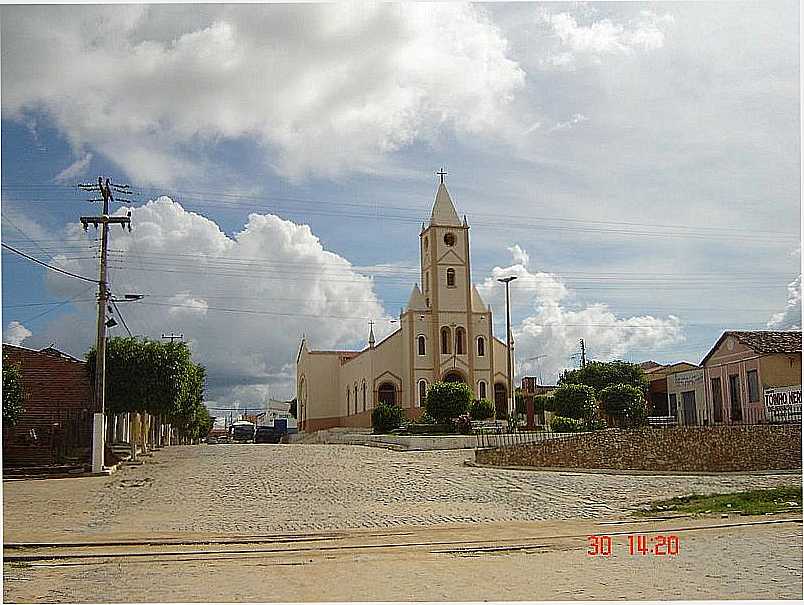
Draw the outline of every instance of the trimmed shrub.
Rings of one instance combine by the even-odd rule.
[[[457,417],[468,412],[470,403],[473,398],[472,390],[468,385],[461,383],[434,382],[428,390],[425,408],[427,413],[440,423],[448,422]]]
[[[576,384],[568,384],[560,386],[552,392],[553,406],[556,415],[560,417],[579,419],[583,420],[592,418],[596,415],[597,407],[594,390],[591,386]]]
[[[584,422],[584,430],[591,431],[603,430],[607,428],[607,424],[604,419],[594,418]]]
[[[401,407],[394,404],[383,403],[379,403],[372,412],[372,425],[374,433],[387,433],[398,428],[402,425],[404,418],[404,413]]]
[[[494,414],[494,405],[489,399],[480,399],[472,402],[469,409],[469,414],[472,420],[480,421],[493,418]]]
[[[550,422],[550,427],[553,432],[564,433],[580,432],[585,430],[584,421],[572,418],[558,416],[554,416]]]

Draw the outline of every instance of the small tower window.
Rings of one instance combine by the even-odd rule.
[[[444,236],[444,241],[446,245],[451,247],[455,245],[456,239],[454,234],[450,232],[451,233],[446,233]]]
[[[362,385],[362,401],[363,409],[365,412],[366,408],[366,392],[367,388],[365,380],[363,380]]]
[[[477,340],[477,353],[478,357],[482,357],[485,356],[485,341],[484,337],[480,336]]]
[[[461,355],[465,354],[465,349],[464,345],[465,339],[465,329],[459,326],[456,330],[456,354]]]
[[[486,397],[486,385],[485,381],[480,380],[478,384],[478,398],[481,399],[485,399]]]
[[[451,287],[449,288],[455,287],[455,270],[451,268],[448,268],[446,274],[446,279],[447,287]]]
[[[428,271],[426,272],[425,273],[425,294],[429,293],[429,271]]]
[[[441,350],[442,354],[451,354],[451,332],[450,328],[446,327],[442,327],[441,332]]]
[[[426,355],[426,341],[425,336],[421,335],[419,335],[417,339],[418,345],[418,356],[422,356]]]
[[[425,252],[428,250],[429,246],[429,241],[427,237],[424,237],[423,244],[424,242],[424,248]]]

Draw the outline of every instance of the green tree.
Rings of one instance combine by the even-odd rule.
[[[644,372],[637,364],[621,361],[604,362],[596,361],[590,361],[583,368],[572,370],[565,370],[561,375],[558,382],[559,386],[570,384],[583,384],[594,388],[597,393],[609,386],[619,384],[627,384],[640,389],[643,393],[647,391],[649,383]]]
[[[597,407],[594,389],[589,386],[578,384],[566,384],[558,387],[552,392],[553,406],[556,415],[563,417],[584,420],[588,420],[594,417],[597,412]]]
[[[472,402],[469,409],[469,413],[472,420],[478,421],[493,418],[494,414],[494,403],[487,399],[480,399]]]
[[[638,388],[628,384],[616,384],[607,387],[600,391],[600,397],[605,413],[611,416],[620,417],[626,417],[634,405],[644,399],[642,391]]]
[[[515,390],[515,410],[517,414],[525,415],[527,412],[525,399],[522,392],[521,388],[517,387]]]
[[[554,402],[552,396],[544,394],[546,395],[536,395],[534,398],[534,412],[553,411],[554,409]]]
[[[106,349],[106,401],[105,408],[108,413],[139,412],[147,413],[175,426],[183,437],[196,438],[200,435],[209,415],[203,404],[203,399],[206,373],[204,367],[192,363],[190,350],[184,342],[164,342],[147,339],[116,337],[109,339]],[[86,356],[91,382],[94,386],[96,350],[92,347]]]
[[[13,427],[17,422],[24,411],[24,392],[21,369],[18,365],[10,364],[3,364],[3,406],[2,415],[4,427]]]
[[[289,413],[295,418],[297,418],[297,401],[295,397],[290,401]]]
[[[472,390],[468,385],[456,382],[434,382],[428,390],[425,408],[428,414],[440,423],[447,423],[461,415],[468,412],[470,403],[473,398]]]

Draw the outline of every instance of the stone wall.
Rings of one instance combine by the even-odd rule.
[[[477,450],[475,456],[476,463],[503,466],[560,467],[571,468],[655,471],[710,472],[800,469],[802,456],[801,425],[754,425],[750,426],[727,426],[652,428],[630,430],[612,429],[533,444]]]

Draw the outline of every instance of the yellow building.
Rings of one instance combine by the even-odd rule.
[[[460,219],[441,177],[429,223],[419,233],[420,244],[421,288],[414,284],[406,309],[401,313],[399,329],[377,344],[371,330],[367,348],[360,351],[329,351],[311,350],[306,339],[302,339],[297,358],[297,398],[300,430],[311,431],[340,426],[371,427],[371,412],[376,402],[391,402],[400,405],[411,419],[418,416],[429,385],[436,381],[461,381],[471,386],[477,398],[493,399],[498,411],[505,411],[508,397],[506,382],[506,345],[492,334],[492,313],[471,282],[469,228],[466,218]]]

